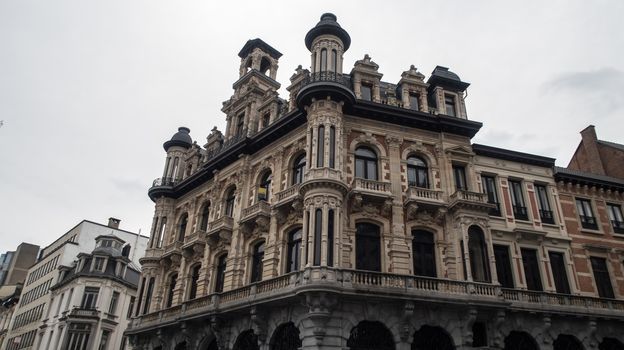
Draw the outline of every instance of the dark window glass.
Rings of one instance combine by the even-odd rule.
[[[436,277],[435,246],[433,233],[422,230],[416,230],[412,232],[413,238],[412,242],[414,275],[421,276]]]
[[[192,268],[191,273],[191,278],[190,283],[191,283],[188,300],[196,298],[197,294],[197,286],[199,279],[201,265],[197,265]]]
[[[351,350],[395,350],[395,342],[392,334],[381,322],[375,321],[361,321],[357,326],[352,329],[346,345]]]
[[[321,65],[320,69],[323,73],[324,72],[327,70],[327,51],[326,49],[322,49],[321,52]]]
[[[261,201],[269,201],[270,197],[271,184],[272,180],[272,174],[271,172],[267,172],[262,176],[258,189],[258,200]]]
[[[409,96],[410,105],[410,109],[418,111],[420,108],[419,103],[420,105],[419,96],[419,95],[410,93]]]
[[[487,251],[485,239],[483,232],[478,226],[471,226],[468,231],[468,246],[469,250],[470,264],[473,280],[479,282],[490,282],[489,271],[489,264],[487,255]]]
[[[528,220],[528,215],[526,206],[524,200],[523,196],[522,185],[520,181],[509,180],[509,188],[511,196],[512,205],[514,217],[519,220]]]
[[[97,301],[99,293],[99,287],[85,287],[83,298],[81,304],[81,308],[86,309],[95,309],[97,304]]]
[[[372,99],[372,87],[369,85],[362,84],[361,87],[361,99],[369,101],[373,100]]]
[[[454,96],[446,94],[445,97],[446,115],[452,116],[456,116],[457,115],[456,111],[456,107],[455,100]]]
[[[238,116],[237,121],[236,135],[234,136],[238,137],[242,135],[243,134],[244,126],[244,114]]]
[[[226,266],[227,254],[224,254],[219,257],[216,270],[216,275],[215,292],[221,292],[223,291],[225,276]]]
[[[314,260],[313,262],[314,266],[319,266],[321,262],[321,248],[322,236],[321,238],[322,232],[322,209],[315,209],[315,222],[314,245]]]
[[[412,347],[411,345],[411,350],[455,350],[456,348],[450,335],[445,330],[440,327],[438,327],[423,325],[419,330],[414,333]]]
[[[167,217],[162,217],[160,221],[159,236],[158,240],[157,247],[160,248],[164,245],[164,237],[166,230],[167,221]]]
[[[270,121],[270,114],[266,114],[263,116],[262,123],[262,127],[265,128],[269,125]]]
[[[375,152],[370,149],[366,147],[360,147],[355,150],[356,177],[372,180],[377,180],[377,156]]]
[[[302,343],[300,338],[300,334],[298,329],[291,321],[278,327],[274,333],[270,343],[270,350],[296,350],[302,348]]]
[[[539,264],[537,255],[537,251],[533,249],[522,248],[521,252],[527,288],[528,290],[537,291],[542,291],[543,289],[539,268]]]
[[[408,183],[410,187],[416,187],[427,188],[429,187],[428,180],[428,170],[427,165],[421,158],[413,156],[409,156],[407,160],[407,167]]]
[[[180,220],[178,227],[178,237],[177,237],[180,242],[184,241],[186,230],[188,222],[188,216],[187,214],[183,214],[182,218]]]
[[[570,290],[565,264],[564,253],[552,252],[552,250],[549,254],[549,258],[552,270],[552,273],[557,293],[566,294],[570,294]]]
[[[548,196],[547,187],[543,185],[535,185],[535,188],[538,199],[538,204],[540,216],[542,223],[554,224],[554,220],[553,213],[549,203]]]
[[[293,174],[292,183],[295,184],[299,184],[303,182],[303,177],[306,164],[306,156],[307,155],[303,154],[296,158],[296,159],[293,164]]]
[[[173,302],[173,297],[174,291],[177,281],[177,274],[173,274],[169,279],[169,283],[167,295],[166,307],[171,307]]]
[[[129,319],[132,315],[134,308],[136,300],[136,297],[132,296],[131,295],[128,308],[126,316],[127,319]]]
[[[624,221],[620,205],[613,204],[607,203],[607,209],[609,217],[614,233],[624,234]]]
[[[207,231],[210,209],[210,204],[211,203],[207,202],[203,205],[200,217],[200,230],[205,231]]]
[[[324,165],[324,127],[322,124],[318,129],[318,134],[317,155],[317,167],[323,167]]]
[[[257,282],[262,280],[263,268],[263,262],[265,245],[264,241],[256,244],[254,247],[252,259],[252,267],[251,282]]]
[[[495,216],[501,216],[500,205],[497,194],[495,177],[483,175],[482,178],[483,188],[484,192],[487,196],[488,203],[496,205],[495,208],[490,209],[489,214]]]
[[[478,321],[473,323],[472,329],[473,337],[472,347],[474,348],[481,347],[485,347],[488,345],[487,342],[487,335],[486,326],[484,322],[478,322]]]
[[[360,270],[381,271],[381,258],[380,235],[379,227],[373,224],[365,223],[356,224],[356,269]]]
[[[226,196],[225,205],[225,216],[232,217],[233,217],[233,213],[235,201],[235,189],[233,188],[231,189],[230,189]]]
[[[585,347],[583,345],[575,336],[567,334],[559,334],[557,338],[553,343],[553,350],[585,350]]]
[[[138,299],[135,316],[136,315],[137,317],[139,315],[141,311],[141,307],[143,294],[145,287],[146,282],[146,278],[142,278],[141,286],[137,295]]]
[[[143,314],[147,314],[149,312],[151,301],[151,299],[153,292],[155,280],[154,276],[149,279],[148,285],[145,296],[145,303],[143,307]]]
[[[338,69],[337,65],[338,59],[338,55],[336,50],[332,50],[332,56],[333,64],[331,68],[332,71],[338,73]]]
[[[592,210],[591,201],[584,199],[578,199],[577,197],[576,201],[577,209],[581,223],[583,228],[597,230],[598,226]]]
[[[467,190],[467,184],[466,180],[465,167],[463,166],[457,165],[453,165],[453,171],[456,190]]]
[[[329,167],[333,169],[335,166],[335,127],[331,125],[330,129],[329,138]]]
[[[290,232],[289,236],[288,245],[288,259],[287,272],[299,271],[300,261],[300,255],[302,240],[302,232],[301,228],[295,230]]]
[[[334,210],[330,209],[328,213],[328,234],[327,241],[328,239],[327,246],[327,265],[329,266],[333,266],[334,244]]]
[[[242,332],[237,338],[232,349],[233,350],[259,350],[258,340],[257,336],[251,328],[249,330]]]
[[[590,257],[591,264],[594,276],[595,281],[598,291],[599,296],[605,298],[614,298],[614,292],[612,286],[610,277],[606,262],[606,259],[598,257]]]
[[[509,288],[514,288],[514,284],[512,271],[511,262],[509,251],[509,247],[502,245],[494,245],[493,248],[496,261],[496,265],[497,273],[498,280],[502,287]]]
[[[504,341],[504,350],[539,350],[539,347],[536,342],[528,333],[524,332],[515,331],[511,331]]]

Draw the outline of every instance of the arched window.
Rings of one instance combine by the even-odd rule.
[[[584,346],[582,344],[575,336],[567,334],[560,334],[554,342],[553,345],[553,350],[584,350]]]
[[[166,230],[167,221],[167,217],[162,217],[160,221],[160,226],[158,235],[157,248],[162,248],[162,247],[164,243],[164,237]]]
[[[413,239],[412,242],[414,275],[423,276],[436,277],[435,246],[433,233],[422,230],[412,230]]]
[[[327,241],[327,266],[333,266],[334,250],[334,219],[335,221],[334,214],[334,210],[330,209],[328,212],[328,218]]]
[[[208,227],[208,223],[210,211],[210,203],[211,202],[207,201],[203,204],[200,215],[200,230],[205,231],[207,231]]]
[[[189,295],[188,300],[193,299],[197,297],[197,286],[199,279],[201,264],[199,264],[191,268],[191,274]]]
[[[174,290],[176,286],[178,274],[173,274],[169,279],[169,280],[166,305],[167,308],[172,306]]]
[[[303,177],[306,164],[306,154],[302,154],[297,157],[293,163],[292,176],[292,183],[293,185],[302,183],[303,181]]]
[[[317,151],[317,167],[323,167],[324,165],[324,136],[325,138],[324,131],[325,129],[323,125],[318,126],[318,135],[317,140],[318,138]]]
[[[270,60],[266,57],[262,57],[260,65],[260,72],[266,75],[267,71],[269,71],[271,65]]]
[[[439,327],[424,325],[419,330],[414,333],[414,339],[411,348],[413,350],[454,350],[455,348],[452,339],[445,330]]]
[[[327,61],[328,63],[327,56],[327,51],[326,49],[322,49],[321,52],[321,64],[320,71],[323,72],[327,71]]]
[[[504,341],[504,350],[540,350],[535,340],[526,332],[511,331]]]
[[[377,321],[362,321],[350,331],[350,336],[347,341],[347,346],[352,350],[395,350],[395,343],[392,334],[385,325]]]
[[[188,222],[188,214],[184,213],[180,219],[178,227],[178,233],[177,240],[183,243],[186,232],[186,230]]]
[[[356,269],[360,270],[381,271],[381,258],[380,235],[380,231],[378,226],[370,223],[358,223],[356,226]]]
[[[227,193],[225,199],[225,216],[232,217],[233,217],[234,207],[236,196],[235,197],[235,192],[236,188],[232,187]]]
[[[471,226],[468,230],[468,245],[470,261],[470,266],[472,274],[473,280],[479,282],[490,282],[489,271],[489,263],[488,261],[486,244],[483,231],[477,226]]]
[[[223,290],[225,277],[227,258],[227,254],[222,254],[218,259],[215,276],[216,279],[215,284],[215,292],[222,292]]]
[[[270,192],[272,179],[272,175],[271,171],[266,171],[261,178],[258,188],[258,201],[269,201]]]
[[[291,231],[288,236],[288,244],[287,273],[297,271],[299,270],[300,262],[301,259],[300,256],[302,240],[302,229],[298,227],[298,229]]]
[[[241,333],[237,338],[232,349],[233,350],[259,350],[258,341],[257,336],[251,328]]]
[[[372,180],[378,180],[377,161],[377,156],[374,151],[367,147],[358,147],[355,152],[355,176],[360,178]]]
[[[337,56],[338,56],[337,52],[334,48],[332,51],[332,58],[333,62],[332,67],[333,72],[338,73],[339,73],[338,70],[337,64],[338,60]]]
[[[322,229],[322,225],[323,217],[321,209],[315,209],[315,219],[314,242],[314,248],[313,265],[318,267],[321,263],[321,255]]]
[[[407,160],[407,167],[408,183],[410,187],[429,188],[428,176],[428,172],[427,165],[421,158],[413,156],[409,156]]]
[[[263,266],[264,251],[265,247],[265,242],[263,241],[256,244],[253,249],[252,262],[251,278],[251,282],[257,282],[262,280]]]
[[[279,326],[274,332],[270,342],[270,350],[296,350],[302,347],[302,343],[300,338],[300,334],[298,329],[292,322],[288,322]]]

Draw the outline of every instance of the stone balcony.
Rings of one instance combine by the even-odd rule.
[[[620,300],[502,288],[497,285],[456,280],[323,267],[309,267],[304,270],[284,275],[220,293],[215,293],[184,302],[180,305],[147,314],[133,320],[127,333],[131,334],[152,328],[202,316],[207,316],[237,310],[244,306],[261,304],[288,298],[299,298],[302,293],[323,291],[357,298],[361,297],[378,301],[400,299],[432,304],[456,305],[460,307],[467,304],[509,309],[513,311],[540,312],[547,309],[550,314],[575,314],[624,320],[624,301]]]
[[[414,202],[420,204],[426,204],[434,206],[441,206],[445,205],[445,203],[442,191],[432,190],[427,188],[413,187],[409,187],[406,192],[406,203]]]
[[[301,185],[297,184],[291,186],[288,188],[275,194],[275,202],[274,207],[280,207],[286,205],[291,204],[296,201],[301,199],[299,191]]]
[[[202,249],[206,244],[206,237],[207,233],[202,230],[197,230],[191,234],[186,236],[183,244],[181,248],[185,251],[193,251],[197,249]]]
[[[481,211],[488,213],[491,209],[496,208],[496,205],[487,202],[487,195],[483,193],[469,191],[460,189],[456,191],[449,197],[449,206],[448,206],[450,210],[457,209],[469,209]]]
[[[183,243],[179,241],[174,241],[164,247],[162,257],[165,257],[173,255],[181,255],[181,250]]]
[[[74,320],[100,320],[100,312],[96,309],[90,309],[79,307],[75,307],[70,310],[66,311],[62,313],[61,319],[65,319],[69,321]]]
[[[209,226],[208,231],[206,235],[207,243],[211,245],[215,245],[222,241],[226,243],[231,242],[232,233],[234,224],[234,219],[228,216],[224,216],[217,219],[210,223]]]
[[[265,201],[262,200],[246,208],[241,211],[241,218],[240,223],[243,233],[247,235],[257,230],[265,232],[269,229],[268,228],[271,216],[271,205]]]
[[[367,196],[380,198],[384,199],[392,197],[391,186],[390,182],[379,181],[360,178],[355,178],[351,185],[352,193],[359,194]]]

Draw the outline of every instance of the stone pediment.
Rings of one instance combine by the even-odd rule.
[[[455,156],[466,157],[466,158],[473,157],[475,154],[469,146],[454,146],[456,147],[447,148],[445,151],[447,154]]]

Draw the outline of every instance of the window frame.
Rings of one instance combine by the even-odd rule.
[[[259,182],[257,189],[258,193],[257,194],[257,202],[262,201],[269,202],[273,176],[271,170],[266,170],[262,175]]]
[[[265,240],[260,240],[262,241],[257,242],[253,245],[253,249],[251,257],[251,264],[250,283],[253,283],[262,281],[263,267],[263,261],[265,253]]]
[[[382,258],[383,253],[381,239],[382,241],[382,227],[376,224],[368,222],[356,223],[356,234],[355,265],[357,270],[381,272],[383,268],[382,264],[383,264]],[[370,250],[376,256],[372,256],[373,254],[367,254]],[[366,230],[367,227],[371,230]]]
[[[453,180],[454,178],[455,187],[456,191],[462,190],[463,191],[468,191],[468,185],[466,171],[466,166],[463,164],[452,164]]]
[[[407,164],[406,168],[407,174],[408,187],[423,188],[430,189],[429,178],[429,168],[427,162],[421,157],[417,155],[409,155],[406,160]],[[417,163],[422,163],[422,165]],[[414,179],[410,178],[414,177]]]
[[[552,207],[550,204],[548,186],[545,184],[538,184],[534,184],[535,194],[537,198],[537,202],[540,218],[542,223],[549,224],[555,224],[553,212]]]
[[[301,184],[303,181],[307,158],[305,152],[294,158],[292,169],[292,173],[291,180],[293,185]]]
[[[592,276],[596,287],[596,291],[600,298],[605,298],[614,299],[615,297],[613,285],[611,278],[611,272],[609,268],[609,261],[606,257],[600,256],[590,256],[589,260],[592,271]],[[598,262],[603,263],[605,269],[597,270],[597,269]],[[599,266],[602,268],[603,266]]]
[[[544,291],[544,287],[542,279],[542,272],[540,267],[539,250],[535,247],[520,247],[523,269],[525,279],[525,283],[527,290],[534,291]]]
[[[197,292],[198,291],[197,286],[200,277],[201,271],[201,263],[193,265],[189,270],[190,280],[190,285],[189,287],[187,300],[192,300],[197,298],[198,297]]]
[[[481,179],[483,191],[486,194],[488,203],[496,205],[496,208],[491,208],[488,213],[492,216],[502,217],[502,215],[498,193],[497,185],[496,176],[487,174],[481,174]]]
[[[370,147],[362,145],[355,148],[354,155],[355,170],[354,173],[355,177],[363,179],[368,180],[378,181],[379,177],[379,157],[376,151]],[[364,151],[368,151],[375,155],[374,157],[367,155],[358,154],[359,150]],[[362,167],[364,174],[359,174],[359,164],[363,164]],[[371,169],[369,167],[373,168],[373,174],[369,174]]]
[[[218,256],[215,274],[215,283],[214,290],[217,294],[223,292],[224,285],[225,279],[225,275],[227,267],[227,253]]]
[[[514,277],[512,264],[512,260],[510,252],[511,246],[504,244],[493,244],[493,251],[495,258],[498,282],[502,285],[500,287],[512,289],[515,288],[515,281]],[[500,255],[507,255],[504,257]],[[504,254],[500,254],[504,251]]]
[[[551,274],[553,278],[553,283],[555,287],[556,292],[560,294],[571,294],[571,288],[570,281],[568,276],[568,272],[566,260],[566,253],[561,251],[549,250],[548,252],[548,256],[550,263],[551,270]],[[560,258],[561,266],[555,266],[559,263],[559,256]],[[557,263],[553,263],[553,261],[557,261]],[[554,259],[556,255],[558,258]]]
[[[360,95],[362,100],[371,101],[373,101],[373,88],[372,84],[364,82],[361,83],[360,91]],[[364,91],[368,91],[365,95]]]
[[[624,234],[624,217],[622,211],[621,205],[607,202],[606,204],[607,208],[608,217],[614,234]]]
[[[598,219],[594,214],[594,210],[593,205],[591,199],[575,197],[576,210],[578,215],[579,220],[583,229],[595,230],[599,230]]]
[[[437,269],[435,235],[435,233],[427,230],[417,229],[412,229],[412,252],[413,274],[416,276],[432,277],[433,278],[437,277]]]
[[[458,117],[458,110],[457,106],[458,104],[456,99],[456,95],[448,93],[444,93],[444,99],[445,109],[446,115],[453,117]],[[449,111],[449,106],[451,107],[451,111]]]
[[[516,220],[527,221],[529,220],[528,210],[524,196],[523,181],[515,179],[508,179],[509,191],[513,214]]]
[[[300,270],[301,262],[301,250],[303,234],[303,231],[301,227],[291,230],[288,234],[287,251],[286,270],[285,268],[286,273],[295,272]]]
[[[225,205],[224,216],[231,217],[233,217],[236,198],[236,192],[235,194],[236,189],[235,187],[231,187],[226,194],[224,204]]]

